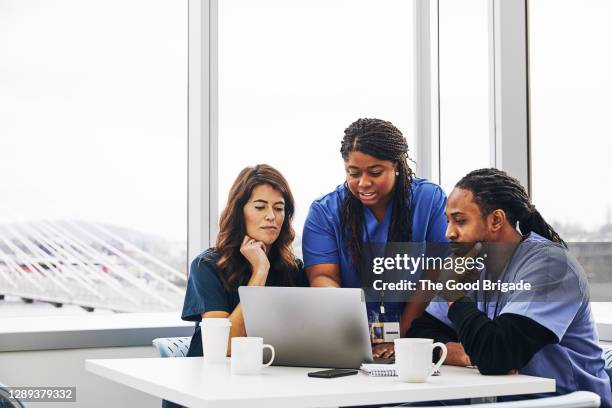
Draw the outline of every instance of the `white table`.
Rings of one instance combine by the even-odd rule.
[[[555,390],[555,380],[521,375],[483,376],[473,369],[443,366],[439,377],[430,377],[427,383],[413,384],[399,382],[397,377],[369,377],[363,374],[331,379],[309,378],[306,373],[317,369],[293,367],[267,367],[260,376],[231,376],[229,364],[205,365],[202,358],[150,358],[146,359],[110,359],[86,361],[86,370],[111,380],[149,394],[191,407],[223,408],[236,407],[322,407],[437,400],[551,392]]]

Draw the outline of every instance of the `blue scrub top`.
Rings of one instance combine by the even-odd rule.
[[[305,267],[320,264],[337,264],[340,268],[341,287],[348,287],[352,288],[361,287],[359,275],[351,260],[345,236],[342,230],[340,216],[343,203],[348,188],[341,184],[333,191],[314,201],[311,206],[304,227],[302,239],[302,246]],[[412,183],[412,242],[446,242],[445,234],[447,226],[445,214],[446,196],[442,189],[437,185],[424,179],[415,178]],[[388,235],[392,212],[392,202],[390,202],[385,213],[383,220],[379,223],[370,209],[364,205],[364,226],[362,240],[372,243],[386,243]],[[385,303],[386,317],[382,321],[398,321],[403,309],[403,303]],[[372,323],[372,311],[378,307],[378,303],[368,303],[368,315]]]
[[[517,282],[521,280],[532,285],[532,290],[510,292],[499,294],[499,301],[483,303],[483,291],[468,294],[476,298],[479,310],[486,312],[490,319],[505,313],[511,313],[528,317],[553,332],[560,341],[556,344],[547,345],[535,354],[528,364],[519,370],[521,374],[552,378],[556,379],[556,394],[565,394],[580,390],[592,391],[601,396],[602,407],[612,407],[612,396],[610,380],[604,369],[604,362],[589,301],[588,283],[584,271],[575,258],[568,250],[532,232],[520,244],[509,263],[501,279],[504,282]],[[427,311],[441,321],[454,328],[447,316],[448,310],[448,302],[436,301],[428,306]],[[521,399],[521,397],[504,397],[499,400]]]
[[[203,356],[200,326],[201,314],[210,311],[224,311],[231,314],[240,302],[238,289],[225,289],[221,279],[221,271],[216,264],[220,255],[210,248],[195,258],[192,262],[188,279],[183,309],[181,317],[183,320],[197,322],[187,356]],[[294,286],[308,287],[308,280],[303,269],[303,262],[298,259],[298,266],[291,275],[291,280]],[[270,269],[266,286],[280,286],[280,280],[277,273]]]

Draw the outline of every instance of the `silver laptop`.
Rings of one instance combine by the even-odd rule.
[[[365,300],[362,289],[341,288],[256,287],[239,287],[239,294],[248,336],[263,337],[265,343],[271,344],[275,349],[275,359],[272,365],[342,368],[358,368],[363,363],[373,362]]]

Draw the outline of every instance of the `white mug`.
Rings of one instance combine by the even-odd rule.
[[[275,357],[275,351],[272,345],[262,343],[264,338],[258,337],[233,337],[231,341],[231,374],[248,375],[259,374],[263,367],[267,367],[271,365]],[[270,359],[267,363],[263,364],[263,348],[269,348],[272,354]]]
[[[447,347],[442,343],[433,343],[433,339],[419,338],[401,338],[394,340],[395,356],[395,367],[400,381],[407,382],[425,382],[443,363],[447,355]],[[440,347],[442,351],[441,357],[436,364],[432,364],[432,355],[433,351],[436,347]]]
[[[204,318],[201,323],[202,345],[203,349],[204,363],[211,364],[225,363],[227,359],[227,350],[231,321],[227,318]]]

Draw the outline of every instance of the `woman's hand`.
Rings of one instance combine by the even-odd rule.
[[[379,344],[372,347],[372,353],[374,358],[389,358],[393,356],[394,354],[394,343],[381,343],[383,344]]]
[[[266,252],[266,247],[264,243],[253,239],[247,235],[243,240],[240,249],[241,254],[244,256],[251,265],[252,273],[254,275],[267,275],[270,265]]]

